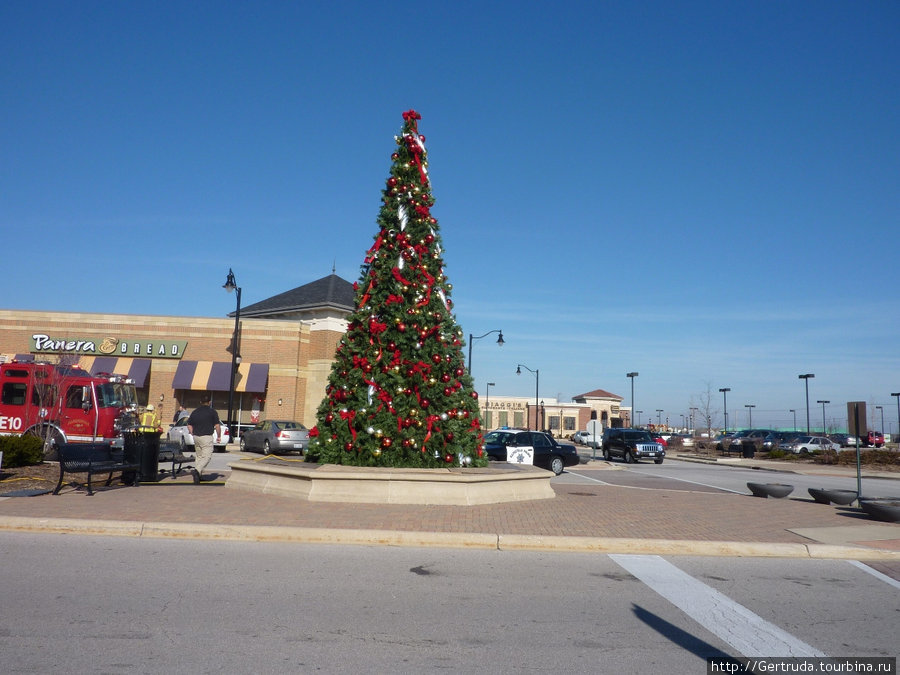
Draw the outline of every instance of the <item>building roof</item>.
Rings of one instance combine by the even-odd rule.
[[[620,401],[624,399],[622,397],[602,389],[598,389],[586,393],[574,396],[573,400],[577,401],[580,399],[586,399],[590,398],[594,399],[605,398],[612,398]]]
[[[263,318],[277,318],[281,315],[324,309],[335,309],[342,313],[352,312],[355,307],[355,292],[351,283],[332,273],[325,277],[250,305],[241,309],[241,316]],[[229,316],[234,316],[236,312],[230,312]]]

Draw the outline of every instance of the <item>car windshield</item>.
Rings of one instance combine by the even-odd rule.
[[[505,445],[515,438],[515,434],[504,431],[493,431],[484,436],[484,441],[487,443]]]
[[[626,431],[623,435],[624,438],[631,440],[637,441],[652,442],[653,439],[649,433],[645,431]]]

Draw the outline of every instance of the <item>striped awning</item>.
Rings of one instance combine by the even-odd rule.
[[[35,360],[33,354],[15,353],[17,354],[0,354],[0,363],[5,363],[14,361],[21,362],[32,362]]]
[[[229,391],[230,384],[231,362],[197,361],[183,361],[179,363],[172,382],[172,389],[208,391]],[[269,365],[256,363],[240,363],[237,368],[234,380],[234,391],[241,392],[262,393],[266,391]]]
[[[92,357],[88,356],[79,358],[78,365],[95,375],[101,373],[124,375],[133,380],[137,388],[146,387],[152,360],[144,358],[112,357]]]

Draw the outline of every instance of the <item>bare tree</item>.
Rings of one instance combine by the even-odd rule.
[[[702,424],[707,430],[707,437],[711,439],[712,435],[711,430],[713,417],[718,414],[718,410],[713,408],[713,403],[714,397],[712,384],[707,381],[705,391],[692,396],[690,400],[690,407],[698,409],[697,415]]]

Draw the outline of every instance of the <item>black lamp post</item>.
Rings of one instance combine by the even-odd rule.
[[[516,374],[521,376],[521,368],[524,368],[530,372],[535,375],[536,379],[535,400],[535,427],[537,427],[538,420],[537,420],[539,405],[538,401],[539,397],[539,370],[533,370],[526,366],[521,364],[517,364]],[[535,428],[536,432],[539,429]]]
[[[235,438],[235,429],[233,415],[234,384],[237,367],[240,361],[239,348],[240,309],[241,307],[241,288],[236,285],[235,277],[231,268],[230,269],[223,287],[229,293],[236,290],[236,304],[235,323],[232,342],[232,362],[230,374],[228,401],[228,419],[229,431],[231,439]]]
[[[724,420],[724,433],[727,433],[728,429],[727,403],[727,392],[732,390],[729,388],[720,388],[719,392],[723,393]]]
[[[823,432],[822,430],[823,436],[826,432],[826,422],[825,405],[831,402],[828,400],[817,400],[817,403],[822,404],[823,422]]]
[[[796,431],[796,410],[794,409],[790,409],[789,412],[793,413],[793,426],[792,431]]]
[[[806,399],[807,427],[807,432],[808,436],[811,432],[810,421],[809,400],[808,380],[815,377],[815,375],[811,373],[805,374],[799,374],[798,379],[805,379]]]
[[[495,383],[491,382],[486,383],[485,408],[485,416],[490,426],[490,422],[489,397],[489,391],[491,386],[495,386]]]
[[[502,347],[505,343],[502,332],[500,329],[490,331],[480,336],[473,337],[473,335],[469,333],[468,354],[468,368],[470,376],[472,375],[472,345],[475,340],[481,339],[493,333],[500,333],[496,343]]]
[[[900,392],[894,392],[896,393],[891,393],[891,396],[896,397],[897,401],[898,417],[898,433],[900,433]]]
[[[632,417],[635,409],[634,390],[634,378],[640,374],[637,372],[630,372],[625,375],[631,380],[631,399]],[[634,420],[632,419],[629,421],[631,422],[630,426],[634,428]]]
[[[748,420],[748,428],[753,428],[752,421],[752,409],[757,406],[753,404],[745,404],[745,406],[748,410],[749,419]]]

